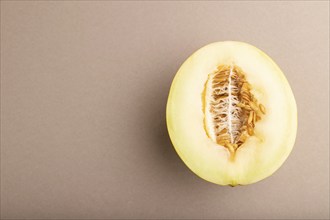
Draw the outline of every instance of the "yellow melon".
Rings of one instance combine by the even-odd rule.
[[[193,53],[182,65],[178,71],[172,83],[168,99],[166,114],[168,131],[172,142],[178,154],[187,166],[200,177],[216,184],[233,186],[251,184],[269,176],[277,170],[287,158],[291,151],[295,141],[297,126],[297,109],[294,96],[286,77],[272,59],[260,50],[253,46],[242,42],[226,41],[213,43],[205,46]]]

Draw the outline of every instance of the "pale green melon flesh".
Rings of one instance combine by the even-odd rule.
[[[243,185],[256,182],[270,175],[280,167],[286,159],[291,151],[295,141],[297,126],[297,114],[296,103],[290,87],[284,75],[277,65],[268,56],[258,49],[246,43],[227,41],[210,44],[198,50],[185,61],[174,78],[168,99],[166,116],[168,129],[171,140],[178,154],[189,168],[200,177],[211,182],[222,185]],[[218,66],[234,64],[241,68],[252,87],[251,91],[258,101],[266,107],[268,113],[254,127],[255,136],[249,137],[243,145],[237,149],[234,160],[231,159],[228,149],[212,141],[206,132],[204,123],[203,100],[205,84],[210,73],[214,72]]]

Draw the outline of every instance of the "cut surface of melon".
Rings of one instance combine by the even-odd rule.
[[[166,114],[168,131],[172,142],[178,154],[185,163],[195,174],[208,181],[222,185],[244,185],[256,182],[269,176],[281,166],[291,151],[295,141],[297,126],[297,112],[295,100],[288,82],[279,67],[262,51],[246,43],[241,42],[225,41],[210,44],[198,50],[185,61],[178,71],[172,83],[168,99]]]

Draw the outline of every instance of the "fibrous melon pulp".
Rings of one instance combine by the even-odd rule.
[[[185,61],[177,73],[172,83],[168,99],[166,116],[168,129],[171,140],[178,154],[189,168],[200,177],[208,181],[222,185],[244,185],[253,183],[269,176],[281,166],[291,151],[295,141],[297,126],[297,112],[295,100],[289,84],[279,67],[262,51],[246,43],[229,41],[210,44],[198,50]]]

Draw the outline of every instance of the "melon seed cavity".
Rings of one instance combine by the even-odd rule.
[[[254,134],[255,123],[261,119],[262,115],[266,113],[265,107],[257,101],[251,92],[251,86],[247,81],[244,73],[237,65],[220,65],[215,72],[209,74],[208,79],[205,85],[204,100],[204,121],[207,134],[214,142],[227,148],[233,156],[236,151],[246,140],[249,136],[253,136]]]

